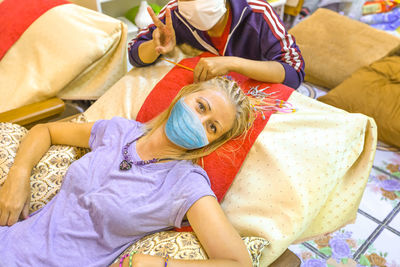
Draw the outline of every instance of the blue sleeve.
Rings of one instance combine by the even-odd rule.
[[[295,42],[295,38],[290,34],[286,30],[278,15],[274,11],[268,15],[270,16],[262,16],[261,40],[260,38],[261,43],[262,55],[265,60],[268,60],[280,62],[283,66],[285,70],[285,78],[283,84],[291,87],[295,89],[298,88],[303,81],[305,75],[304,70],[305,64],[299,48]]]

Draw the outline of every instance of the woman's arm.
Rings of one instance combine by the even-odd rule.
[[[262,82],[277,83],[282,83],[285,79],[285,70],[282,64],[276,61],[259,61],[231,56],[221,56],[215,57],[201,58],[196,66],[194,70],[194,80],[195,82],[207,80],[217,76],[224,75],[231,71],[239,73],[248,77]]]
[[[187,217],[192,227],[209,258],[208,264],[203,266],[212,266],[249,267],[253,265],[249,254],[243,241],[236,230],[229,221],[216,199],[211,196],[206,196],[195,202],[187,212]]]
[[[208,255],[209,260],[180,260],[170,259],[168,262],[168,267],[233,267],[251,267],[252,263],[248,252],[243,241],[226,217],[216,199],[211,196],[206,196],[195,202],[187,212],[187,217],[199,240]],[[135,254],[133,257],[133,267],[164,267],[164,262],[163,258],[159,257],[141,254]],[[123,267],[128,267],[128,260],[124,259]],[[118,267],[119,263],[111,265],[113,267]]]
[[[17,222],[18,218],[22,215],[25,219],[28,215],[30,198],[30,182],[29,180],[32,169],[47,151],[52,144],[59,144],[83,147],[89,147],[89,141],[90,133],[93,123],[85,123],[55,122],[57,123],[40,124],[33,127],[24,137],[19,147],[13,164],[3,185],[0,189],[0,226],[8,225],[10,226]]]

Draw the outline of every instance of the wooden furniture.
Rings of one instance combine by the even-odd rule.
[[[65,104],[61,99],[57,98],[52,98],[47,100],[31,104],[15,109],[10,110],[2,113],[0,113],[0,122],[8,122],[18,124],[24,126],[41,121],[45,119],[51,118],[61,113],[65,110]]]
[[[288,249],[286,249],[284,253],[269,266],[272,267],[298,267],[301,265],[301,261],[298,257],[298,256]],[[265,248],[268,249],[268,247]]]
[[[287,15],[297,16],[300,12],[302,8],[304,1],[305,0],[288,0],[284,8],[284,13],[289,14]]]

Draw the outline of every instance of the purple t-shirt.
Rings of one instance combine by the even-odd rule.
[[[172,161],[141,166],[134,166],[128,171],[119,171],[119,165],[122,160],[122,147],[142,134],[142,123],[117,117],[110,120],[97,121],[93,126],[89,143],[92,151],[70,165],[59,193],[44,207],[29,218],[10,227],[0,227],[0,266],[107,266],[131,244],[147,234],[173,227],[180,227],[183,218],[189,208],[200,198],[208,195],[215,196],[210,187],[210,182],[204,170],[188,161]],[[140,160],[136,150],[136,142],[129,147],[129,154],[132,160]]]

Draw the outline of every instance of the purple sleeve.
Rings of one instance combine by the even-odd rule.
[[[92,127],[90,136],[89,141],[89,145],[91,149],[91,150],[95,150],[98,147],[102,140],[105,133],[105,131],[107,127],[107,120],[97,120]]]
[[[269,13],[269,17],[265,16],[263,18],[263,24],[261,29],[262,53],[263,57],[267,60],[271,60],[279,62],[282,64],[285,70],[285,78],[283,84],[284,84],[293,88],[298,88],[304,79],[304,61],[299,48],[296,44],[293,36],[286,31],[285,27],[274,11],[273,13]]]
[[[196,201],[205,196],[212,196],[216,198],[215,194],[211,189],[209,180],[204,170],[195,169],[184,177],[180,178],[180,184],[176,187],[177,189],[175,193],[175,205],[177,205],[176,215],[175,220],[173,223],[175,227],[180,228],[182,223],[183,218],[189,209]]]
[[[140,123],[136,121],[127,119],[120,117],[114,117],[110,120],[100,120],[96,121],[92,127],[90,136],[89,141],[89,145],[92,150],[94,150],[102,145],[109,145],[112,139],[118,136],[122,136],[125,132],[130,131],[132,132],[136,130],[140,127]]]

